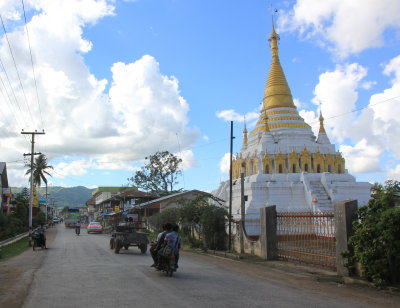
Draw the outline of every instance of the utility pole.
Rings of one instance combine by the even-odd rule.
[[[242,162],[241,171],[241,209],[240,236],[240,253],[243,254],[244,254],[244,245],[245,227],[245,207],[244,188],[244,180],[245,168],[245,164],[246,163]]]
[[[47,224],[48,220],[48,196],[51,194],[47,192],[47,189],[45,195],[46,197],[45,212],[45,221]]]
[[[229,235],[228,250],[231,251],[232,241],[231,236],[232,238],[232,167],[233,143],[233,139],[235,138],[233,135],[233,121],[229,121],[231,122],[230,141],[230,172],[229,177],[230,175],[229,184],[230,182],[229,192],[230,190],[229,199],[229,219],[228,223]]]
[[[29,216],[29,230],[33,229],[32,228],[32,215],[33,197],[33,163],[34,155],[38,154],[42,154],[40,153],[35,153],[34,150],[34,143],[35,135],[38,134],[45,134],[44,130],[41,132],[37,132],[36,130],[33,132],[25,132],[22,130],[21,134],[29,134],[32,136],[31,143],[31,153],[27,154],[24,154],[24,156],[26,156],[30,155],[31,157],[31,165],[30,184],[30,197]]]

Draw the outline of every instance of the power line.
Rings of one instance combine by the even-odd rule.
[[[14,56],[9,39],[8,38],[7,32],[5,28],[5,27],[1,14],[0,15],[0,19],[5,35],[8,45],[13,62],[18,78],[21,89],[24,97],[25,101],[27,107],[33,124],[35,125],[35,121],[33,117],[27,100],[25,92],[20,76],[16,63]]]
[[[26,16],[24,2],[25,1],[21,0],[23,9],[25,23],[25,27],[27,36],[28,45],[29,47],[30,57],[32,69],[35,85],[37,101],[38,106],[41,120],[42,126],[44,129],[44,124],[42,115],[39,97],[37,85],[37,81],[36,79],[34,66],[33,62],[32,51],[31,47],[29,34],[28,29]]]
[[[16,104],[20,112],[22,120],[23,121],[25,126],[27,126],[27,124],[26,120],[23,116],[22,110],[19,104],[16,96],[14,91],[10,80],[8,76],[8,74],[2,61],[0,57],[0,65],[6,77],[9,87],[10,88],[14,98]],[[10,102],[12,101],[9,94],[7,90],[7,88],[3,81],[3,77],[2,79],[0,74],[0,79],[6,92]],[[11,107],[11,111],[13,111]],[[21,126],[23,126],[22,124]]]
[[[372,104],[362,107],[356,109],[351,111],[336,115],[326,118],[324,118],[325,121],[331,119],[337,118],[343,116],[356,112],[372,107],[378,105],[395,99],[400,97],[400,95],[381,101],[377,102],[373,104]],[[318,121],[316,121],[309,124],[315,124],[320,122]]]
[[[7,95],[7,98],[3,91],[1,87],[0,86],[0,91],[9,108],[10,108],[10,111],[14,118],[17,124],[18,123],[22,128],[23,126],[19,121],[19,120],[16,115],[18,115],[18,113],[13,109],[10,96],[7,90],[7,88],[5,84],[4,83],[3,79],[0,73],[0,78],[1,84],[2,84]],[[20,114],[22,118],[22,121],[26,123],[23,117],[22,116],[22,112],[19,105],[17,101],[16,102],[16,103],[21,112]],[[25,135],[24,136],[25,140],[29,143],[29,141]],[[2,67],[2,64],[1,60],[0,58],[0,63]],[[8,78],[7,73],[4,71],[7,77],[8,80]],[[8,123],[8,118],[7,118],[4,116],[7,120]],[[13,91],[11,87],[12,93]],[[15,98],[15,93],[14,96]],[[7,99],[8,97],[8,101]]]

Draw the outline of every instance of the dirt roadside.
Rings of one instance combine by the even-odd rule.
[[[371,286],[364,282],[351,279],[344,283],[343,278],[339,276],[334,272],[329,271],[316,267],[300,265],[282,261],[264,261],[254,257],[247,260],[235,260],[210,254],[186,251],[184,253],[200,258],[207,258],[217,265],[232,271],[265,279],[278,285],[283,285],[292,287],[298,289],[306,290],[328,296],[355,301],[366,305],[375,307],[396,308],[400,307],[400,293],[399,289],[391,289],[381,290]]]
[[[34,276],[35,271],[40,268],[45,259],[48,250],[50,250],[54,238],[58,228],[50,228],[46,231],[47,245],[49,249],[43,250],[39,248],[33,252],[31,248],[20,255],[0,263],[0,307],[13,308],[22,307],[24,301],[27,295]]]

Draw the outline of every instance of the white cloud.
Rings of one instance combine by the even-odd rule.
[[[230,167],[230,153],[225,153],[223,157],[221,159],[219,164],[220,170],[223,173],[229,173]]]
[[[395,166],[395,168],[389,170],[387,176],[388,179],[396,180],[400,181],[400,164],[399,164]]]
[[[227,110],[217,111],[216,114],[217,117],[222,119],[225,121],[245,122],[244,121],[244,116],[246,119],[246,121],[251,121],[255,119],[258,119],[259,115],[259,113],[255,112],[251,112],[247,113],[244,115],[242,115],[238,113],[234,110],[231,109]]]
[[[358,53],[368,48],[381,46],[384,41],[384,33],[388,28],[400,28],[400,20],[398,17],[400,10],[400,1],[396,0],[376,0],[366,1],[330,0],[298,0],[290,12],[282,12],[279,21],[279,31],[288,30],[295,31],[299,31],[304,38],[315,38],[337,55],[344,57],[350,54]]]
[[[114,16],[114,0],[32,0],[26,4],[26,9],[35,9],[33,18],[28,22],[28,26],[34,59],[40,106],[36,100],[36,94],[23,25],[9,29],[9,38],[15,54],[27,98],[27,103],[18,88],[15,91],[19,107],[12,101],[8,102],[10,107],[3,110],[5,119],[12,119],[10,126],[3,120],[0,128],[6,136],[7,142],[2,143],[2,161],[14,161],[30,149],[29,138],[24,139],[20,132],[23,127],[26,131],[45,128],[46,135],[36,137],[37,150],[44,152],[48,157],[50,163],[68,155],[68,163],[57,163],[55,166],[58,177],[86,174],[90,168],[114,170],[119,169],[131,169],[131,163],[159,151],[167,150],[173,153],[179,152],[176,134],[178,134],[181,148],[190,147],[199,136],[198,130],[188,127],[188,117],[189,105],[181,95],[177,78],[163,75],[155,58],[148,54],[130,63],[117,62],[111,67],[112,81],[98,80],[88,69],[81,54],[90,52],[95,46],[83,36],[83,29],[88,25],[94,24],[103,18]],[[0,9],[4,9],[3,17],[19,19],[15,12],[20,12],[20,1],[2,1]],[[3,37],[0,42],[0,56],[7,70],[13,71],[12,59],[9,54],[7,43]],[[194,158],[187,153],[185,162],[189,165],[193,164]],[[111,85],[107,94],[107,84]],[[15,79],[11,82],[19,83]]]
[[[53,166],[54,170],[54,172],[49,171],[54,177],[59,178],[64,178],[70,175],[74,175],[74,176],[87,174],[88,173],[88,169],[92,167],[93,165],[93,161],[84,159],[79,159],[81,160],[76,160],[69,162],[61,162]]]
[[[367,73],[365,68],[355,63],[344,66],[337,66],[334,71],[321,74],[318,84],[315,89],[314,103],[322,102],[322,109],[325,120],[325,127],[328,131],[328,135],[340,143],[346,142],[340,148],[344,155],[349,171],[355,173],[380,171],[381,156],[385,153],[396,160],[400,159],[400,120],[397,116],[400,112],[400,55],[387,62],[382,73],[391,78],[391,87],[371,96],[368,107],[358,113],[354,112],[357,108],[355,103],[358,99],[358,90],[365,87],[363,80]],[[386,174],[390,176],[395,175],[394,168]],[[303,111],[302,116],[307,119],[307,113]]]
[[[340,142],[350,135],[353,129],[353,123],[355,116],[352,112],[358,99],[358,94],[357,89],[360,87],[362,79],[367,75],[367,69],[356,63],[345,65],[337,65],[334,71],[329,71],[320,75],[319,82],[316,86],[314,92],[315,96],[312,101],[315,104],[322,104],[322,112],[325,119],[325,127],[330,131],[329,135],[334,137]]]
[[[299,99],[295,98],[293,98],[293,101],[296,107],[297,109],[298,107],[298,109],[303,107],[304,105]]]
[[[382,148],[377,146],[368,144],[367,139],[363,139],[354,146],[346,145],[340,145],[340,151],[342,152],[346,162],[346,168],[352,173],[375,172],[380,170],[380,156],[382,152]]]
[[[400,120],[398,116],[400,113],[400,55],[391,60],[384,68],[384,73],[388,76],[393,76],[391,81],[392,87],[387,89],[380,93],[375,94],[371,97],[369,106],[373,117],[372,127],[374,134],[380,138],[386,149],[392,152],[396,159],[400,159]]]
[[[180,158],[182,159],[182,169],[185,170],[197,166],[197,162],[194,156],[194,153],[190,150],[185,150],[178,153],[175,154],[175,155]]]
[[[310,125],[315,136],[319,135],[318,134],[319,128],[319,121],[318,119],[319,115],[317,115],[314,111],[300,110],[299,111],[299,115],[304,119],[306,123]]]

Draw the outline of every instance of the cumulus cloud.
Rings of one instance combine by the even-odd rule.
[[[388,179],[391,179],[400,181],[400,164],[399,164],[395,166],[395,168],[389,170],[387,176]]]
[[[328,134],[335,141],[341,143],[346,142],[340,148],[346,160],[348,169],[353,172],[372,172],[379,171],[381,156],[385,151],[397,161],[400,157],[400,121],[397,115],[400,111],[400,55],[387,62],[383,69],[383,74],[391,78],[391,86],[380,93],[376,93],[371,96],[368,107],[356,113],[358,96],[358,91],[365,88],[363,79],[367,76],[367,69],[355,63],[347,65],[337,66],[335,70],[321,74],[314,92],[315,96],[313,100],[315,104],[322,103],[322,109]],[[305,113],[301,115],[306,119]],[[387,174],[393,174],[393,170]]]
[[[312,102],[317,105],[321,104],[322,112],[325,119],[325,127],[329,130],[331,135],[339,142],[342,142],[353,128],[354,115],[352,112],[355,108],[358,97],[358,88],[360,88],[362,79],[367,75],[367,69],[356,63],[345,65],[337,65],[335,70],[326,72],[320,75],[319,81],[314,90],[314,97]]]
[[[230,167],[230,153],[225,153],[223,157],[221,159],[219,164],[220,170],[223,173],[229,173]]]
[[[244,118],[245,120],[250,122],[259,118],[259,113],[255,112],[249,112],[243,115],[238,113],[235,110],[231,109],[228,110],[217,111],[216,114],[217,117],[222,119],[225,121],[227,121],[244,122]]]
[[[2,160],[12,161],[30,149],[29,138],[21,136],[20,132],[23,127],[26,131],[45,128],[46,135],[37,137],[37,149],[45,152],[50,160],[58,161],[55,167],[59,177],[86,174],[90,168],[101,169],[131,169],[132,163],[158,151],[167,150],[173,153],[178,153],[177,133],[181,148],[189,147],[199,138],[199,131],[188,126],[188,117],[189,105],[180,93],[178,79],[173,76],[166,76],[161,72],[159,63],[150,55],[145,55],[139,59],[134,59],[129,63],[117,62],[111,66],[112,80],[99,80],[89,70],[82,55],[91,51],[95,46],[83,36],[83,29],[88,25],[93,25],[103,18],[112,18],[115,9],[113,0],[33,0],[27,2],[26,7],[33,15],[28,26],[34,59],[39,101],[37,101],[35,87],[23,23],[20,13],[22,9],[20,1],[9,1],[0,3],[2,15],[9,27],[8,34],[18,66],[26,97],[19,87],[14,87],[15,99],[6,95],[12,91],[9,85],[0,85],[0,98],[7,102],[9,108],[4,108],[1,118],[13,120],[0,122],[0,128],[5,136],[2,146]],[[3,36],[0,42],[0,56],[13,84],[18,84],[7,42]],[[185,162],[188,167],[195,164],[193,155],[185,152]],[[0,71],[1,79],[6,80],[5,71]]]
[[[369,107],[373,115],[372,129],[375,135],[379,137],[387,150],[391,151],[396,159],[400,159],[400,138],[398,137],[400,133],[400,118],[397,116],[400,112],[400,55],[391,60],[384,68],[383,73],[391,78],[391,87],[383,91],[372,96],[370,100]]]
[[[400,2],[397,0],[375,0],[366,2],[362,1],[334,0],[298,0],[291,11],[281,13],[279,21],[279,31],[289,30],[290,31],[298,31],[303,37],[308,39],[315,38],[321,45],[326,47],[339,56],[343,57],[360,52],[368,48],[381,46],[384,41],[384,33],[388,28],[400,28],[400,21],[398,17],[400,9]]]
[[[197,166],[197,162],[194,156],[194,153],[190,150],[185,150],[178,153],[177,152],[176,156],[182,159],[182,169],[185,170]]]
[[[341,145],[340,150],[343,154],[346,159],[346,165],[350,172],[351,173],[376,172],[380,170],[380,156],[382,153],[382,148],[377,146],[368,144],[367,139],[363,139],[354,146],[348,145]]]

